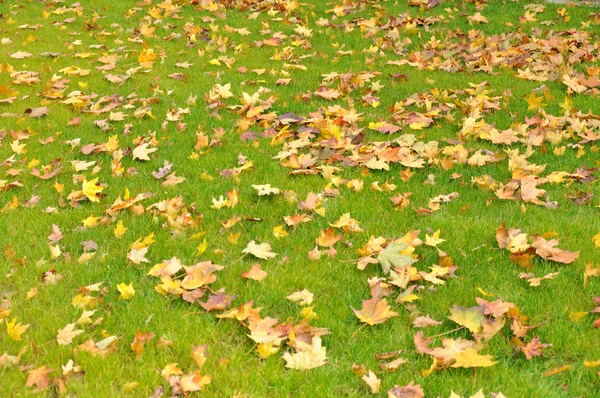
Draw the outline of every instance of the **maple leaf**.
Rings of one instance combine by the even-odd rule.
[[[462,352],[468,348],[473,347],[475,343],[474,341],[466,340],[461,338],[453,339],[446,338],[442,340],[442,347],[438,347],[431,350],[429,354],[434,357],[442,359],[448,362],[453,360],[456,354]]]
[[[285,297],[289,300],[295,302],[302,306],[309,305],[313,302],[314,296],[315,295],[306,289],[301,290],[303,291],[297,291]]]
[[[442,324],[442,322],[434,320],[428,315],[424,316],[422,316],[414,319],[413,324],[413,326],[418,328],[422,328],[440,325]]]
[[[48,389],[49,385],[50,379],[48,375],[53,372],[53,370],[44,365],[36,369],[30,370],[28,371],[29,375],[26,382],[26,387],[31,387],[35,386],[36,390],[44,390]]]
[[[273,228],[273,235],[278,239],[284,238],[284,237],[288,236],[288,232],[285,230],[285,226],[284,225],[280,225]]]
[[[258,191],[258,195],[261,196],[269,195],[273,194],[277,195],[281,192],[280,189],[273,187],[272,188],[270,184],[266,184],[262,185],[252,185],[252,187]]]
[[[421,398],[425,397],[425,395],[421,385],[415,385],[413,380],[408,385],[401,387],[397,385],[393,389],[388,390],[388,398]]]
[[[286,362],[286,367],[292,369],[303,370],[307,370],[322,366],[326,364],[326,348],[322,346],[320,336],[312,336],[311,345],[299,340],[295,340],[295,348],[296,352],[292,354],[285,352],[283,358]]]
[[[525,355],[528,361],[529,360],[536,356],[541,356],[542,354],[541,349],[549,347],[553,344],[542,344],[537,336],[524,346],[518,347]]]
[[[485,319],[483,306],[478,306],[467,308],[455,305],[451,310],[452,315],[447,318],[451,320],[462,326],[468,328],[471,332],[476,333],[481,331],[482,327],[481,322]]]
[[[159,54],[155,54],[153,49],[149,48],[144,48],[138,57],[138,63],[143,67],[147,69],[151,69],[153,66],[154,61],[155,61]]]
[[[314,93],[315,95],[320,97],[329,101],[336,99],[342,95],[341,93],[337,91],[323,86],[323,87],[318,88]]]
[[[439,236],[440,236],[440,231],[439,229],[431,235],[426,234],[426,237],[425,244],[429,246],[435,247],[439,244],[445,241],[445,239],[441,239]]]
[[[532,111],[536,111],[539,109],[544,107],[545,105],[543,102],[544,97],[543,96],[537,97],[533,91],[532,91],[529,96],[530,97],[526,97],[526,100],[528,104],[528,106],[527,110]]]
[[[181,391],[185,393],[203,390],[207,385],[211,383],[211,376],[209,375],[202,376],[199,371],[195,371],[194,373],[183,376],[180,381]]]
[[[522,251],[526,251],[530,246],[527,242],[527,236],[524,232],[523,234],[520,229],[513,229],[507,230],[504,224],[496,229],[496,237],[498,244],[500,248],[505,248],[512,253],[517,253]]]
[[[127,257],[128,261],[129,260],[134,264],[147,263],[151,262],[145,257],[149,249],[148,247],[143,247],[139,249],[133,248],[128,252]]]
[[[362,376],[361,379],[368,385],[370,389],[372,394],[376,395],[379,391],[381,383],[381,379],[380,379],[370,370],[369,369],[368,374]]]
[[[335,234],[335,230],[332,228],[328,228],[325,230],[321,230],[318,237],[315,239],[316,244],[322,247],[327,247],[332,248],[337,242],[341,240],[345,236],[339,236]]]
[[[390,318],[394,316],[398,316],[397,312],[392,311],[385,298],[380,300],[374,296],[371,300],[363,300],[362,303],[363,307],[360,311],[352,308],[355,314],[360,320],[362,322],[372,326],[378,324],[384,323]]]
[[[236,297],[237,296],[226,294],[220,293],[214,295],[210,294],[206,302],[201,302],[200,306],[209,312],[211,311],[224,310],[227,308]]]
[[[26,331],[30,324],[24,325],[21,322],[17,323],[17,318],[13,318],[13,320],[9,322],[7,318],[6,323],[6,332],[10,338],[16,341],[22,340],[21,335]]]
[[[136,356],[137,357],[145,352],[145,344],[151,340],[155,337],[155,333],[150,333],[143,331],[145,332],[137,332],[134,338],[134,340],[130,345],[131,349],[135,352]],[[98,346],[99,343],[95,345]]]
[[[179,375],[183,374],[183,373],[182,369],[178,367],[178,363],[170,363],[165,366],[161,372],[161,377],[162,375],[165,379],[169,380],[170,377],[174,375]]]
[[[262,281],[269,274],[260,268],[260,264],[256,263],[252,265],[250,270],[242,272],[241,276],[242,278],[251,279],[257,281]]]
[[[52,224],[52,233],[48,236],[48,240],[49,240],[51,244],[55,244],[59,242],[63,237],[62,233],[60,229],[56,224]]]
[[[412,257],[409,253],[413,251],[411,246],[410,249],[408,244],[403,242],[390,242],[386,248],[379,253],[377,259],[381,265],[384,273],[389,274],[391,268],[402,268],[411,265],[417,261],[416,259]]]
[[[565,73],[562,77],[562,82],[573,91],[577,93],[581,93],[587,90],[587,86],[580,84],[579,80],[566,74]]]
[[[128,228],[125,227],[122,220],[119,220],[113,231],[114,234],[117,239],[119,239],[123,237]]]
[[[121,283],[117,285],[117,290],[121,293],[119,297],[120,299],[127,300],[132,298],[135,294],[135,290],[132,283],[127,284],[123,283]]]
[[[510,311],[510,309],[514,307],[513,303],[503,301],[502,299],[498,299],[492,302],[488,302],[487,300],[477,297],[476,300],[477,304],[484,307],[484,315],[491,315],[496,318],[499,318]]]
[[[16,59],[22,59],[27,58],[32,56],[32,54],[27,52],[22,51],[18,51],[10,55],[11,58]]]
[[[198,345],[200,346],[196,346],[192,347],[192,352],[191,356],[194,361],[199,368],[203,366],[206,361],[207,345]]]
[[[566,264],[571,263],[577,259],[579,255],[579,251],[575,252],[572,252],[560,249],[556,247],[559,242],[556,240],[552,240],[548,241],[540,236],[536,236],[532,242],[531,246],[536,249],[536,254],[545,259]]]
[[[481,14],[480,12],[477,12],[471,16],[468,16],[468,19],[470,23],[476,22],[477,23],[488,23],[488,19],[482,15]]]
[[[88,181],[84,178],[82,185],[82,191],[85,196],[92,202],[98,202],[100,201],[97,195],[103,191],[104,187],[97,185],[98,178],[93,179]]]
[[[59,345],[68,345],[72,343],[72,339],[85,331],[81,330],[75,330],[76,323],[66,325],[64,328],[58,330],[57,337],[56,339]]]
[[[492,355],[479,355],[477,350],[471,348],[467,348],[467,349],[455,355],[455,363],[451,366],[457,368],[461,367],[465,368],[480,367],[488,367],[492,366],[498,362],[492,361],[493,357]]]
[[[148,155],[158,150],[158,148],[148,148],[149,144],[150,143],[145,143],[136,147],[133,151],[133,160],[137,159],[142,160],[149,161],[150,159]]]
[[[95,313],[98,310],[94,310],[88,311],[84,310],[82,314],[76,322],[76,324],[81,325],[91,324],[92,322],[91,318]]]
[[[277,254],[271,251],[272,249],[269,243],[255,244],[257,243],[253,240],[248,243],[246,248],[241,251],[247,254],[251,254],[256,257],[262,259],[267,259],[276,257]]]
[[[76,366],[75,367],[74,362],[71,358],[67,363],[66,365],[62,365],[61,367],[62,371],[62,375],[64,376],[66,380],[77,379],[81,379],[85,374],[85,373],[80,366]]]
[[[595,247],[600,248],[600,232],[592,237],[592,242],[594,243]]]
[[[231,83],[228,83],[224,85],[216,84],[213,88],[213,89],[216,94],[217,95],[222,98],[228,98],[233,97],[233,93],[229,90],[231,90]]]
[[[39,118],[43,116],[47,116],[49,113],[49,109],[46,107],[40,107],[36,108],[29,108],[24,111],[24,113],[29,114],[30,119],[31,118]]]

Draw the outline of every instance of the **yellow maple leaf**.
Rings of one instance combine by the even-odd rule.
[[[170,376],[175,375],[179,375],[183,374],[183,373],[182,369],[178,367],[178,363],[170,363],[165,366],[165,367],[161,372],[161,376],[165,377],[165,379],[169,380]]]
[[[281,225],[273,228],[273,235],[278,239],[288,236],[288,233],[283,225]]]
[[[206,251],[207,247],[207,240],[205,237],[202,242],[196,247],[196,255],[199,256],[203,254]]]
[[[117,287],[117,288],[121,294],[120,294],[119,298],[125,300],[131,299],[135,294],[135,290],[132,283],[129,283],[128,285],[124,283],[120,283]]]
[[[119,220],[113,231],[116,238],[118,239],[122,238],[127,230],[122,221],[123,220]]]
[[[445,239],[441,239],[439,236],[440,236],[440,230],[438,229],[437,231],[430,236],[431,235],[426,234],[426,237],[425,244],[429,246],[435,247],[439,244],[445,241]]]
[[[98,178],[93,179],[88,181],[84,178],[82,186],[82,191],[85,196],[92,202],[98,202],[100,201],[96,194],[103,192],[104,187],[97,185]]]
[[[59,244],[55,244],[57,245],[50,245],[48,246],[50,251],[50,258],[54,260],[55,259],[59,257],[62,253]]]
[[[17,318],[12,318],[14,319],[10,322],[6,321],[6,326],[8,335],[12,339],[16,341],[18,341],[22,340],[21,335],[27,330],[30,325],[29,324],[25,325],[23,325],[20,321],[17,325]]]
[[[134,390],[140,383],[138,382],[128,382],[123,385],[124,392],[130,392]]]
[[[154,61],[156,60],[158,56],[154,51],[154,50],[150,48],[150,49],[145,48],[140,54],[138,57],[138,63],[143,67],[148,69],[152,69]]]
[[[592,241],[595,245],[595,247],[600,247],[600,233],[599,233],[592,237]]]
[[[100,220],[100,217],[90,216],[89,217],[81,221],[85,227],[94,227],[98,225],[98,221]]]
[[[259,343],[257,347],[257,353],[259,354],[260,358],[265,359],[273,355],[278,352],[280,347],[271,342],[267,343]]]
[[[544,97],[543,96],[537,97],[534,92],[531,92],[529,96],[526,99],[528,106],[527,110],[530,111],[536,111],[539,109],[544,107],[545,105],[543,102]]]
[[[198,345],[200,346],[195,346],[192,348],[192,352],[191,356],[194,361],[199,368],[203,366],[206,361],[206,354],[207,346],[205,345]]]
[[[482,367],[487,367],[492,366],[498,362],[492,361],[493,357],[490,355],[479,355],[477,351],[470,347],[464,351],[456,354],[455,358],[456,362],[451,366],[457,368],[461,367],[465,368]]]
[[[317,319],[319,318],[317,314],[313,311],[314,307],[315,306],[309,306],[311,307],[306,307],[301,310],[300,315],[303,319],[305,319],[309,321],[312,319]]]
[[[447,318],[451,320],[462,326],[468,328],[471,332],[476,333],[481,331],[482,327],[481,322],[485,319],[484,314],[483,308],[479,306],[469,308],[465,308],[460,306],[454,306],[451,310],[452,315]]]

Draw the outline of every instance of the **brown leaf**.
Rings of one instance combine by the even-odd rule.
[[[571,263],[577,259],[579,255],[579,251],[576,252],[572,252],[560,249],[556,247],[559,242],[555,239],[548,241],[540,236],[536,236],[533,241],[531,246],[536,249],[536,254],[545,259],[548,260],[562,263],[567,264]]]
[[[424,391],[419,384],[415,385],[413,380],[408,385],[401,387],[397,385],[393,388],[388,391],[388,398],[421,398],[425,397]]]
[[[390,318],[398,315],[396,312],[392,311],[385,298],[380,300],[375,297],[369,300],[363,300],[363,306],[360,311],[352,308],[356,316],[363,322],[372,326],[378,324],[384,323]]]
[[[44,365],[39,368],[32,370],[28,371],[29,375],[26,383],[26,387],[30,387],[34,386],[38,390],[44,390],[48,389],[49,385],[50,379],[48,375],[54,371]]]
[[[526,355],[527,360],[531,360],[532,358],[538,356],[542,355],[541,349],[549,347],[553,344],[544,344],[540,343],[539,339],[536,335],[536,337],[529,342],[529,343],[524,346],[518,348]]]
[[[26,109],[24,113],[29,115],[30,118],[39,118],[41,117],[49,114],[49,109],[46,107],[40,107],[38,108],[30,108]]]
[[[242,272],[241,276],[242,278],[251,279],[257,281],[262,281],[268,274],[268,273],[260,269],[260,264],[256,263],[255,264],[254,263],[249,271]]]
[[[207,311],[225,310],[237,296],[220,293],[215,295],[210,294],[206,302],[201,302],[199,305]]]

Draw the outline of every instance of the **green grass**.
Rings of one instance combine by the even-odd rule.
[[[0,396],[41,396],[25,386],[28,371],[46,364],[57,378],[70,358],[86,372],[83,379],[66,382],[67,397],[150,396],[158,386],[170,387],[160,373],[167,364],[176,362],[187,373],[197,369],[190,355],[192,346],[208,344],[208,358],[200,372],[213,378],[202,394],[209,396],[368,396],[366,385],[352,373],[353,362],[378,372],[375,354],[402,349],[409,362],[393,373],[380,375],[382,396],[395,385],[420,384],[428,397],[502,391],[508,397],[594,397],[600,389],[599,369],[584,367],[583,360],[600,360],[599,331],[591,326],[596,315],[590,313],[575,323],[569,313],[591,311],[600,288],[600,277],[583,286],[584,265],[598,260],[600,252],[590,239],[600,231],[597,197],[588,205],[576,206],[565,195],[582,190],[598,194],[597,183],[547,184],[542,187],[560,208],[552,209],[516,201],[494,200],[494,193],[471,187],[471,177],[488,174],[503,183],[512,178],[505,161],[481,167],[458,165],[448,171],[436,166],[419,169],[408,183],[399,178],[404,167],[393,163],[387,172],[343,166],[338,176],[365,181],[361,193],[340,186],[340,195],[324,201],[325,214],[288,232],[290,236],[276,240],[271,230],[299,210],[281,196],[259,198],[251,185],[268,183],[283,190],[294,190],[302,201],[309,192],[322,192],[328,182],[320,176],[293,176],[273,158],[283,147],[266,138],[242,142],[235,124],[241,116],[225,108],[216,119],[205,108],[204,96],[216,83],[231,84],[234,97],[223,100],[229,106],[238,105],[243,91],[251,94],[262,86],[278,97],[270,112],[304,115],[335,104],[348,109],[350,97],[365,119],[356,124],[366,132],[366,141],[384,141],[411,132],[424,141],[456,139],[464,115],[454,111],[454,122],[439,121],[429,128],[413,132],[408,128],[389,137],[367,129],[369,122],[391,121],[389,107],[413,94],[434,89],[464,90],[471,83],[488,82],[494,96],[511,89],[512,95],[505,109],[485,114],[485,120],[502,130],[533,115],[524,98],[542,83],[516,79],[514,69],[496,68],[497,74],[448,72],[385,64],[403,57],[387,50],[367,64],[368,54],[362,52],[374,43],[356,27],[350,32],[315,25],[320,17],[331,19],[335,2],[308,1],[292,14],[312,28],[311,48],[293,47],[293,56],[314,55],[298,61],[307,71],[287,69],[293,81],[287,86],[275,86],[287,62],[269,60],[276,51],[291,45],[287,38],[280,47],[253,47],[254,42],[271,36],[260,29],[292,35],[296,24],[263,11],[255,20],[246,18],[251,11],[227,10],[225,19],[190,5],[182,5],[179,19],[166,17],[147,41],[149,48],[167,52],[146,74],[143,68],[120,86],[108,82],[96,68],[101,55],[122,46],[113,75],[135,67],[143,44],[127,40],[152,6],[135,6],[133,2],[82,1],[83,14],[41,15],[63,5],[21,0],[0,2],[0,38],[11,38],[12,44],[0,45],[0,64],[11,64],[15,70],[40,71],[40,82],[31,86],[15,85],[7,72],[0,73],[0,84],[19,92],[13,104],[0,103],[0,111],[20,115],[0,119],[5,138],[0,141],[0,163],[13,155],[11,133],[28,128],[27,153],[17,154],[12,168],[24,170],[16,178],[8,174],[10,167],[0,168],[0,180],[19,180],[24,186],[0,192],[0,209],[16,196],[23,205],[33,194],[42,198],[34,208],[4,209],[0,215],[0,249],[10,246],[17,255],[0,257],[0,291],[18,321],[30,325],[21,342],[12,340],[0,324],[0,353],[15,354],[28,347],[18,366],[0,366]],[[528,334],[554,346],[529,361],[511,345],[508,325],[484,350],[498,361],[495,366],[476,370],[450,368],[422,377],[432,359],[415,354],[410,310],[388,298],[398,315],[383,325],[362,327],[351,310],[370,297],[368,279],[384,276],[376,264],[360,272],[351,261],[370,236],[401,237],[410,230],[441,230],[441,247],[459,266],[456,276],[432,291],[423,290],[414,306],[419,313],[445,322],[440,326],[424,330],[426,335],[442,334],[456,327],[446,318],[452,305],[473,306],[480,289],[519,306],[532,325],[542,325]],[[187,266],[206,259],[225,266],[213,286],[237,294],[234,307],[252,299],[263,315],[298,322],[301,308],[284,297],[304,287],[315,294],[314,309],[320,318],[310,323],[332,331],[323,338],[329,364],[309,371],[287,370],[280,352],[263,361],[257,355],[247,330],[234,320],[218,318],[175,297],[162,296],[153,289],[159,280],[146,275],[151,266],[175,255]],[[449,31],[481,29],[487,36],[520,29],[531,34],[537,24],[519,22],[525,2],[494,1],[479,10],[460,1],[447,1],[430,10],[408,7],[405,1],[360,2],[365,8],[336,19],[352,26],[356,19],[408,12],[414,17],[444,16],[445,20],[408,36],[412,42],[405,51],[420,51],[433,34],[442,41]],[[71,76],[66,93],[80,89],[87,94],[156,97],[150,118],[111,122],[112,131],[103,132],[93,124],[99,117],[41,97],[45,85],[60,69],[75,65],[92,71],[87,77]],[[566,265],[535,259],[535,276],[560,271],[560,275],[536,288],[519,279],[520,268],[496,245],[495,230],[503,222],[533,235],[557,231],[561,249],[582,251],[576,263]],[[144,206],[177,196],[203,216],[200,227],[173,234],[148,212],[138,217],[123,211],[118,217],[128,229],[121,240],[112,235],[116,220],[97,227],[81,228],[82,219],[102,215],[127,188],[134,195],[152,191]],[[330,103],[315,96],[306,102],[296,101],[296,95],[320,88],[323,73],[381,72],[380,107],[363,107],[360,99],[366,87]],[[130,154],[122,159],[124,170],[135,166],[137,174],[114,177],[110,170],[111,156],[106,153],[82,155],[81,146],[106,142],[109,136],[117,135],[122,149],[135,148],[134,139],[154,131],[160,146],[147,163],[133,160]],[[98,327],[85,326],[72,345],[61,346],[55,341],[58,329],[76,321],[83,311],[70,304],[80,288],[100,281],[108,292],[93,318],[105,317]],[[335,257],[310,262],[307,255],[320,231],[349,211],[365,232],[347,233]],[[590,43],[598,42],[598,26],[587,7],[568,8],[570,21],[557,18],[559,6],[548,4],[537,20],[554,20],[554,27],[537,25],[543,32],[582,29],[591,35]],[[590,142],[581,158],[569,147],[562,157],[537,150],[528,161],[548,165],[544,174],[600,165]],[[236,262],[248,241],[270,242],[278,258],[258,263],[270,275],[260,283],[239,278],[256,261],[247,256]],[[106,184],[100,204],[84,201],[74,209],[65,197],[81,187],[72,180],[76,173]],[[214,17],[215,35],[230,38],[223,53],[202,39],[188,49],[183,26],[188,21],[210,30],[206,17]],[[150,264],[134,265],[125,260],[131,243],[154,232],[155,239],[147,254]],[[98,341],[109,335],[119,336],[114,353],[98,358],[76,348],[88,339]],[[43,165],[60,157],[63,170],[58,177],[43,181],[30,174],[28,162],[36,158]],[[180,133],[171,122],[164,131],[161,125],[169,109],[186,108],[189,95],[199,96],[183,120],[188,127]],[[193,160],[197,128],[211,136],[217,127],[225,130],[221,145],[208,148]],[[150,174],[166,161],[174,163],[173,170],[187,181],[167,189]],[[567,86],[557,81],[543,82],[555,101],[546,101],[548,114],[560,115]],[[460,196],[429,217],[414,211],[427,205],[429,198],[456,191]],[[211,200],[236,187],[241,201],[234,209],[213,210]],[[59,225],[65,238],[59,243],[64,255],[52,261],[47,244],[52,224]],[[240,152],[255,163],[236,180],[218,175],[220,170],[236,167]],[[154,332],[156,336],[137,359],[129,346],[138,331]],[[597,113],[598,96],[582,94],[571,96],[575,107]],[[422,246],[415,251],[423,257],[415,266],[424,271],[438,260],[435,249]],[[93,240],[100,246],[93,260],[79,265],[83,241]],[[412,192],[410,207],[395,211],[388,197],[401,192]],[[70,160],[98,161],[100,172],[73,172]],[[49,106],[50,115],[36,120],[20,116],[27,108]],[[137,294],[130,300],[120,300],[116,284],[132,282]],[[228,231],[220,224],[234,215],[261,218],[260,222],[243,221]],[[376,192],[368,188],[373,181],[397,183],[396,193]],[[466,148],[502,151],[507,148],[469,138]],[[54,285],[41,284],[41,274],[53,268],[64,278]],[[490,23],[469,26],[467,17],[480,10]],[[198,232],[203,232],[208,244],[205,254],[196,255]],[[236,59],[231,69],[209,63],[220,56]],[[574,69],[598,66],[598,48],[592,58]],[[544,372],[568,364],[569,370],[546,378]],[[226,25],[251,31],[248,37],[224,30]],[[336,56],[332,42],[357,54]],[[34,55],[21,60],[8,57],[21,49]],[[76,19],[64,29],[52,24],[70,17]],[[171,347],[156,346],[161,335],[174,342]],[[391,82],[394,73],[408,73],[407,81]],[[188,75],[183,82],[167,77],[176,71]],[[73,150],[63,142],[80,138],[82,144]],[[65,53],[55,59],[37,55],[47,51]],[[43,24],[38,30],[19,29],[20,24]],[[229,233],[241,233],[238,244],[228,242]],[[467,331],[461,330],[444,337],[471,337]],[[174,67],[176,61],[194,64],[189,70]],[[129,381],[140,383],[131,393],[123,389]],[[62,198],[52,186],[55,182],[65,185]],[[68,120],[80,115],[80,126],[67,126]],[[27,301],[26,293],[37,286],[40,293]],[[423,184],[429,174],[435,174],[436,185]],[[91,58],[76,58],[76,52],[93,52]],[[183,36],[169,41],[162,40],[172,32]],[[39,141],[53,136],[55,141],[42,146]],[[130,134],[124,134],[125,123],[133,123]],[[264,128],[255,124],[249,130],[262,133]],[[85,30],[94,18],[98,28]],[[251,69],[267,68],[259,77]],[[114,109],[132,115],[134,109]],[[48,207],[58,207],[54,213],[43,212]],[[36,40],[24,44],[30,34]],[[78,39],[82,45],[68,47]]]

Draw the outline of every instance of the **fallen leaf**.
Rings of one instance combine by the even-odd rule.
[[[85,331],[81,330],[75,330],[76,323],[66,325],[64,328],[58,330],[57,338],[56,338],[59,345],[68,345],[72,343],[72,339]]]
[[[363,300],[363,306],[360,311],[352,308],[355,314],[360,320],[360,321],[372,326],[378,324],[384,323],[390,318],[399,315],[395,312],[393,312],[385,299],[378,299],[374,297],[369,300]]]
[[[269,243],[255,244],[257,243],[253,240],[248,243],[245,249],[242,250],[242,252],[247,254],[251,254],[256,257],[262,259],[266,259],[273,258],[277,256],[277,254],[271,251],[271,247]]]
[[[495,365],[497,362],[492,361],[493,357],[490,355],[479,355],[476,349],[468,348],[464,351],[456,354],[455,358],[456,362],[451,366],[456,368],[461,367],[466,368],[477,367],[487,367]]]

